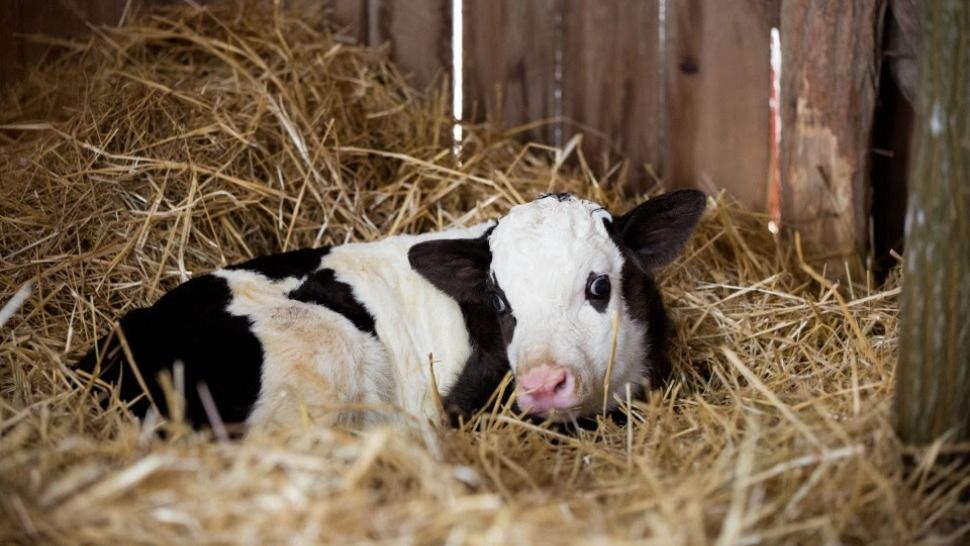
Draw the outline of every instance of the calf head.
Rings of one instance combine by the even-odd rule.
[[[616,405],[611,394],[625,394],[628,384],[636,394],[647,381],[656,387],[670,373],[664,350],[667,333],[667,318],[651,273],[674,259],[684,247],[705,208],[706,195],[696,190],[679,190],[650,199],[624,215],[614,219],[602,206],[564,194],[546,195],[530,203],[515,207],[483,238],[427,241],[414,246],[408,254],[413,268],[440,289],[460,302],[485,304],[497,320],[509,365],[516,379],[516,404],[528,413],[561,421],[593,414],[603,409],[605,395],[609,409]]]

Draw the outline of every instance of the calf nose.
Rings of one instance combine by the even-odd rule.
[[[576,406],[576,382],[572,372],[561,366],[542,364],[527,371],[517,379],[518,387],[517,403],[520,408],[528,413],[541,413],[554,409],[562,409]]]

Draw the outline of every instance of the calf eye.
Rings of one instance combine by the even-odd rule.
[[[586,299],[593,301],[605,301],[609,299],[611,291],[611,286],[609,277],[606,275],[595,276],[591,275],[587,283],[586,292]]]
[[[497,314],[504,314],[507,310],[507,305],[505,301],[498,293],[494,292],[490,292],[489,296],[489,300],[490,304]]]

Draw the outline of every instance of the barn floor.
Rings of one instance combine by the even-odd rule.
[[[968,447],[941,442],[925,449],[904,448],[893,435],[891,417],[900,281],[896,274],[881,288],[859,282],[833,287],[764,229],[765,220],[718,199],[684,256],[661,278],[678,329],[674,358],[678,378],[668,390],[632,406],[629,426],[607,424],[571,438],[503,413],[484,415],[460,431],[425,424],[360,432],[318,426],[255,432],[241,441],[225,442],[169,422],[164,438],[140,428],[117,408],[99,409],[66,368],[126,309],[148,303],[185,278],[253,255],[315,244],[362,240],[489,218],[543,190],[572,191],[605,203],[618,213],[635,203],[607,183],[551,164],[550,152],[524,148],[486,128],[473,128],[458,160],[452,155],[446,95],[418,96],[379,52],[341,43],[312,19],[261,11],[202,13],[182,8],[70,48],[0,100],[0,303],[29,293],[25,303],[0,330],[0,541],[6,544],[269,544],[366,543],[615,544],[960,544],[970,539],[970,504],[958,494],[970,483],[970,472],[946,462]],[[903,457],[915,463],[904,477]]]

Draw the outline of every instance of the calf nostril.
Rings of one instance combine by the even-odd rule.
[[[554,393],[559,394],[566,388],[568,381],[568,375],[564,373],[559,381],[555,384],[554,389]]]

